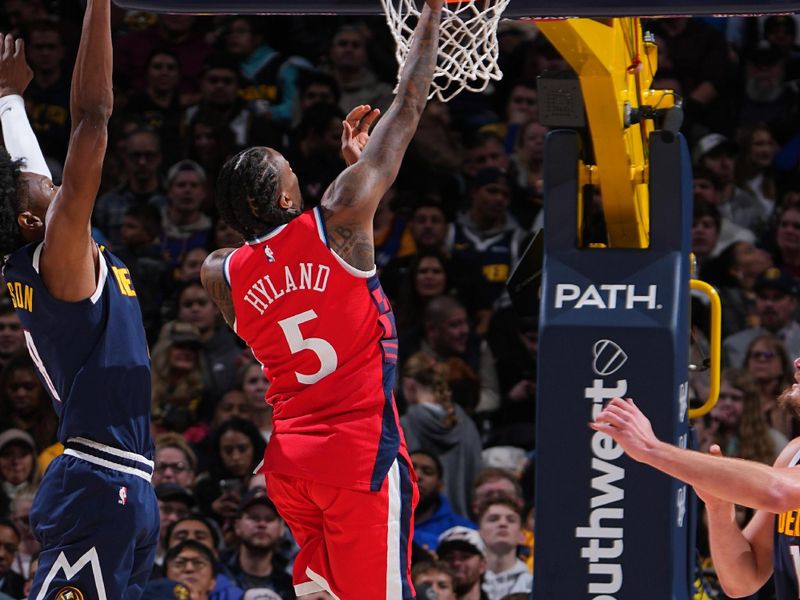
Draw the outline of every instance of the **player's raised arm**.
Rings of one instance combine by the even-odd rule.
[[[47,212],[44,246],[41,257],[41,275],[51,294],[62,300],[75,301],[89,297],[96,290],[95,247],[90,236],[90,219],[99,185],[107,141],[107,124],[112,112],[113,103],[112,80],[112,50],[110,24],[110,0],[88,0],[72,82],[70,102],[72,129],[64,170],[62,185]]]
[[[369,238],[364,246],[366,254],[353,266],[371,268],[373,262],[371,244],[372,220],[380,200],[396,178],[405,152],[415,132],[426,103],[436,65],[439,40],[439,27],[443,0],[427,0],[415,30],[412,44],[406,61],[402,69],[396,97],[374,131],[359,160],[340,175],[326,192],[321,205],[331,215],[327,217],[329,235],[333,247],[349,262],[354,239],[366,232]]]

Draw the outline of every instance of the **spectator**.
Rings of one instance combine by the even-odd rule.
[[[255,425],[251,422],[233,417],[212,432],[209,442],[210,450],[208,470],[197,478],[195,488],[202,512],[223,524],[223,533],[228,534],[232,532],[233,521],[238,517],[241,498],[251,475],[263,457],[265,444]]]
[[[216,403],[223,393],[233,387],[241,351],[235,336],[223,323],[218,310],[199,280],[192,280],[183,284],[177,295],[177,321],[195,326],[199,332],[204,368],[204,387],[208,392],[212,403]]]
[[[696,197],[693,206],[693,217],[691,233],[691,250],[698,264],[702,267],[712,256],[720,241],[721,219],[717,205]]]
[[[62,30],[58,24],[48,20],[30,22],[25,28],[26,55],[35,77],[24,94],[30,122],[44,155],[62,165],[65,161],[71,126],[69,105],[70,97],[70,75],[64,68],[65,49]]]
[[[518,479],[510,472],[504,469],[495,467],[485,467],[476,476],[472,493],[471,512],[477,518],[481,506],[489,500],[499,496],[512,498],[522,508],[524,501],[522,488]]]
[[[234,525],[237,538],[240,543],[238,550],[232,553],[227,560],[226,564],[238,585],[245,590],[266,588],[275,591],[283,598],[290,600],[294,598],[294,589],[291,577],[286,571],[287,564],[277,549],[286,532],[286,526],[264,488],[255,487],[247,491],[242,498],[238,516]]]
[[[190,490],[175,483],[162,483],[154,487],[158,502],[160,519],[159,542],[153,568],[166,567],[164,560],[165,554],[165,539],[171,525],[188,516],[197,505],[197,501],[194,495]]]
[[[183,108],[179,91],[181,65],[177,56],[171,51],[159,48],[153,51],[147,59],[145,67],[146,72],[145,87],[143,91],[134,93],[128,98],[124,108],[125,112],[140,119],[146,126],[158,134],[163,144],[162,151],[166,164],[173,164],[181,158],[181,120]]]
[[[738,157],[735,171],[736,175],[736,185],[755,196],[761,205],[765,215],[771,217],[774,210],[777,193],[777,184],[772,165],[778,146],[769,127],[762,123],[757,123],[740,131],[738,135],[738,143],[742,150]]]
[[[166,178],[168,203],[162,210],[162,227],[160,242],[162,258],[176,271],[188,251],[197,248],[204,248],[210,242],[212,226],[211,220],[202,210],[206,200],[206,175],[201,166],[191,160],[182,160],[171,167]]]
[[[237,373],[236,388],[241,390],[247,402],[248,419],[256,425],[265,442],[268,442],[272,432],[272,420],[273,406],[266,401],[266,394],[269,388],[269,383],[260,364],[254,362],[250,362],[241,367]]]
[[[201,411],[207,408],[208,399],[203,386],[204,376],[204,369],[200,358],[201,342],[197,329],[190,324],[179,322],[169,324],[168,337],[157,345],[153,352],[152,363],[152,401],[153,409],[152,420],[161,432],[170,431],[182,433],[188,440],[195,441],[203,438],[207,432],[207,426],[200,422]]]
[[[413,566],[412,571],[412,581],[417,592],[417,597],[421,600],[456,600],[456,596],[454,586],[454,574],[452,570],[446,563],[439,561],[425,562]]]
[[[35,492],[39,484],[40,476],[36,459],[36,448],[33,438],[27,433],[19,429],[12,428],[0,433],[0,517],[9,517],[11,504],[18,495],[28,492]]]
[[[177,279],[181,282],[186,282],[199,279],[201,275],[202,264],[210,253],[205,247],[197,247],[186,252],[181,262],[177,275]]]
[[[292,127],[296,127],[305,113],[313,106],[317,104],[325,104],[338,106],[340,101],[340,92],[336,80],[331,76],[323,72],[306,70],[301,72],[298,81],[298,93],[295,99],[295,104]]]
[[[796,280],[800,278],[800,204],[784,203],[777,215],[777,227],[775,233],[775,250],[773,254],[775,265],[789,272]]]
[[[124,170],[125,182],[118,188],[99,197],[94,209],[93,223],[106,237],[114,249],[121,247],[122,243],[121,230],[125,213],[131,205],[152,205],[161,210],[168,202],[163,193],[158,173],[162,160],[160,139],[156,133],[143,129],[137,129],[128,135],[125,141]]]
[[[401,385],[404,396],[409,405],[408,410],[401,420],[407,443],[410,448],[422,449],[435,454],[442,463],[443,469],[441,476],[446,496],[457,514],[464,516],[468,513],[469,496],[474,476],[481,465],[480,455],[482,448],[480,435],[474,423],[461,407],[452,401],[452,393],[448,384],[448,367],[430,355],[419,351],[403,364]]]
[[[226,117],[210,108],[201,108],[194,114],[187,127],[186,138],[186,155],[188,159],[197,162],[205,171],[209,180],[215,182],[223,164],[232,154],[235,147],[235,136],[227,121]],[[209,193],[213,199],[214,190],[210,188]],[[220,218],[219,222],[224,222]]]
[[[721,216],[728,219],[736,225],[753,231],[757,231],[763,228],[769,215],[768,211],[757,199],[753,194],[739,187],[736,183],[735,170],[736,160],[739,150],[738,145],[719,133],[711,133],[702,137],[696,144],[693,154],[694,165],[708,169],[715,175],[720,187],[721,196],[717,204]]]
[[[700,166],[696,166],[693,171],[693,194],[695,205],[695,210],[706,216],[714,217],[714,213],[719,214],[719,226],[715,244],[711,247],[710,256],[716,256],[730,244],[736,241],[746,241],[752,243],[756,242],[756,236],[752,231],[735,223],[727,217],[722,215],[719,206],[722,201],[722,192],[723,188],[717,175],[707,168]],[[714,206],[716,210],[706,208],[698,209],[697,205],[701,200]],[[708,254],[707,250],[703,251]]]
[[[419,157],[426,167],[432,170],[437,178],[446,178],[460,169],[463,163],[465,151],[461,136],[453,125],[450,108],[447,104],[435,98],[431,98],[428,102],[422,115],[419,126],[415,134],[412,149]]]
[[[484,277],[488,281],[492,300],[498,305],[504,302],[500,297],[506,297],[505,284],[513,267],[519,259],[520,247],[527,235],[508,211],[511,197],[511,188],[506,174],[498,169],[491,168],[481,170],[470,180],[469,189],[470,207],[468,211],[459,214],[449,233],[448,247],[454,256],[460,256],[481,265]]]
[[[0,296],[0,372],[5,367],[16,354],[26,349],[24,332],[20,320],[15,311],[11,297],[7,296]],[[5,283],[3,287],[5,290]]]
[[[210,593],[214,589],[216,572],[214,564],[214,556],[210,549],[200,543],[191,540],[187,540],[171,548],[165,556],[165,571],[168,578],[182,582],[189,588],[192,600],[210,600]]]
[[[484,126],[480,131],[489,131],[494,133],[504,140],[507,152],[511,153],[519,145],[522,126],[525,122],[538,121],[538,94],[536,81],[530,80],[517,80],[511,86],[507,99],[504,111],[505,117],[504,121]]]
[[[489,600],[502,600],[506,595],[514,593],[531,593],[533,585],[533,578],[524,562],[517,557],[517,549],[524,541],[522,530],[522,515],[519,505],[513,499],[502,497],[487,501],[479,510],[479,533],[484,542],[487,568],[484,577],[483,587]]]
[[[430,551],[435,551],[439,536],[446,530],[457,525],[477,529],[476,525],[464,517],[455,513],[443,490],[444,486],[442,462],[436,454],[423,450],[417,450],[410,453],[411,460],[418,477],[419,501],[415,511],[414,543]]]
[[[772,257],[765,251],[748,242],[742,241],[731,243],[717,256],[707,262],[700,273],[700,278],[717,288],[723,306],[721,335],[724,338],[756,323],[757,317],[755,310],[755,295],[753,288],[757,276],[772,266]]]
[[[779,432],[788,439],[795,437],[797,429],[796,417],[784,406],[777,400],[782,390],[793,383],[791,360],[783,343],[780,339],[769,333],[757,334],[748,347],[744,366],[755,382],[760,400],[759,404],[769,426]]]
[[[287,160],[291,162],[293,170],[301,183],[301,192],[305,208],[311,208],[318,205],[329,185],[346,166],[341,153],[341,137],[343,114],[338,107],[327,103],[316,103],[304,113],[298,126],[293,133],[290,150],[286,154]]]
[[[35,495],[35,490],[29,489],[17,494],[11,504],[10,517],[12,521],[16,526],[20,535],[20,543],[15,561],[12,568],[15,572],[27,580],[32,578],[32,573],[36,568],[31,566],[34,560],[38,555],[41,549],[41,545],[34,535],[30,523],[30,515]]]
[[[58,422],[49,398],[41,382],[33,361],[27,352],[17,354],[8,363],[0,375],[0,421],[5,428],[12,427],[26,432],[33,438],[36,448],[44,449],[56,442],[57,436]]]
[[[411,338],[401,339],[400,347],[401,351],[411,353],[420,350],[429,354],[441,362],[454,358],[461,358],[480,378],[480,389],[478,402],[474,408],[476,412],[491,413],[499,407],[499,387],[494,359],[488,344],[471,332],[465,308],[456,300],[447,296],[441,296],[429,302],[423,317],[423,332],[421,341]],[[401,356],[401,365],[406,361],[407,356]]]
[[[160,483],[174,483],[188,489],[192,489],[197,468],[197,458],[194,452],[182,436],[173,432],[169,432],[160,435],[155,440],[155,451],[154,470],[152,480],[152,484],[157,487]]]
[[[206,546],[212,553],[214,558],[214,566],[216,574],[214,586],[209,595],[209,600],[240,600],[245,592],[235,584],[230,574],[220,560],[219,552],[222,545],[222,534],[214,521],[200,515],[190,515],[170,525],[165,539],[166,551],[185,541],[190,540]]]
[[[145,329],[150,344],[155,341],[162,323],[162,308],[172,282],[172,274],[168,266],[161,258],[157,242],[161,235],[161,215],[159,209],[150,204],[132,204],[125,211],[120,231],[121,246],[115,249],[115,253],[129,269],[141,310]]]
[[[738,367],[743,366],[748,346],[756,336],[762,333],[771,333],[781,337],[790,356],[800,356],[800,324],[795,319],[797,308],[797,286],[794,279],[785,271],[772,267],[763,272],[757,279],[754,285],[756,296],[756,309],[759,319],[759,325],[745,329],[723,340],[723,358],[727,366]]]
[[[250,100],[259,99],[269,101],[269,114],[273,121],[283,126],[288,126],[291,120],[294,103],[298,92],[297,85],[302,71],[313,69],[312,65],[304,59],[296,56],[285,56],[264,42],[264,35],[254,19],[238,15],[231,20],[225,40],[226,51],[240,62],[240,72],[245,82],[241,95]]]
[[[387,295],[395,302],[402,302],[402,295],[412,289],[415,279],[412,274],[412,268],[424,253],[436,253],[442,258],[449,286],[457,291],[459,298],[465,305],[469,314],[475,321],[475,329],[479,334],[486,330],[491,316],[491,297],[488,283],[483,277],[480,267],[463,257],[451,255],[446,248],[446,241],[448,230],[447,218],[441,203],[434,195],[418,199],[415,203],[408,222],[407,229],[415,245],[416,253],[393,257],[382,270],[380,276],[382,286]]]
[[[712,441],[720,446],[724,455],[756,461],[771,465],[788,442],[788,437],[768,425],[755,381],[746,369],[727,369],[721,376],[720,390],[717,402],[710,414]],[[750,356],[754,357],[756,351],[751,351]]]
[[[0,517],[0,598],[9,598],[16,599],[23,598],[23,589],[25,581],[23,577],[13,571],[11,568],[15,560],[20,541],[20,534],[15,525],[5,517]]]
[[[437,549],[437,556],[454,571],[454,586],[457,600],[490,600],[482,588],[482,582],[486,569],[486,547],[479,533],[472,529],[460,526],[456,526],[445,531],[439,538]]]
[[[237,147],[247,147],[257,143],[280,148],[280,137],[277,129],[269,117],[269,107],[264,100],[246,100],[239,95],[240,76],[239,67],[235,60],[223,55],[217,55],[209,58],[204,65],[200,85],[201,92],[199,102],[187,108],[184,114],[184,123],[191,123],[196,115],[205,110],[215,113],[227,123],[234,136],[234,142]]]
[[[751,125],[762,122],[778,131],[796,132],[799,121],[798,102],[800,98],[794,85],[787,83],[786,60],[779,49],[767,47],[756,48],[744,56],[744,95],[739,112],[739,123],[743,125]]]
[[[343,25],[334,35],[329,51],[329,72],[337,81],[341,94],[339,106],[343,113],[347,113],[358,105],[366,105],[385,111],[393,98],[392,86],[379,80],[368,64],[367,41],[361,29],[352,25]]]
[[[236,387],[225,394],[215,408],[214,414],[211,423],[212,428],[216,429],[222,423],[227,420],[234,417],[246,420],[253,420],[253,414],[254,410],[251,402],[245,394],[240,388]],[[242,369],[248,369],[251,365],[248,365]],[[262,394],[262,403],[267,404],[264,400]]]
[[[543,190],[544,142],[548,129],[535,119],[529,119],[521,124],[511,157],[510,176],[514,184],[514,192],[509,208],[509,212],[524,229],[530,230],[542,206]]]
[[[467,144],[467,154],[463,169],[464,175],[469,179],[475,177],[479,171],[486,169],[496,169],[505,172],[510,168],[510,157],[505,148],[503,141],[497,134],[490,132],[477,133]]]
[[[114,67],[116,78],[134,92],[141,92],[145,90],[147,60],[156,49],[168,50],[178,57],[181,78],[178,89],[182,97],[182,103],[187,104],[196,100],[199,90],[198,83],[200,79],[204,62],[211,52],[211,47],[206,41],[202,32],[194,30],[197,19],[194,15],[160,14],[156,17],[155,25],[139,31],[135,31],[115,41],[114,48]]]

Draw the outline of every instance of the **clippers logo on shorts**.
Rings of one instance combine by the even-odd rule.
[[[118,492],[119,498],[118,503],[121,505],[125,506],[127,503],[127,488],[126,486],[122,486],[119,490],[119,494]]]
[[[69,586],[60,589],[55,596],[55,600],[84,600],[84,596],[82,592],[76,588],[71,586]]]

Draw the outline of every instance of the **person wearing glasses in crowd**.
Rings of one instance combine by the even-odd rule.
[[[759,320],[758,326],[748,328],[725,338],[723,342],[723,361],[726,366],[735,367],[744,367],[749,345],[756,336],[763,333],[772,333],[781,340],[790,356],[800,356],[800,325],[795,318],[798,300],[797,296],[798,288],[795,280],[790,273],[775,267],[770,267],[758,276],[753,287],[756,297],[756,310]]]
[[[189,588],[191,595],[191,600],[209,600],[209,594],[214,589],[216,572],[215,562],[213,554],[207,546],[193,540],[186,540],[171,548],[165,556],[165,571],[168,579],[179,581]]]
[[[152,483],[154,487],[162,483],[175,483],[186,488],[191,488],[194,482],[197,466],[197,459],[195,453],[180,434],[169,432],[158,436],[155,441],[156,452],[155,457],[155,465]]]

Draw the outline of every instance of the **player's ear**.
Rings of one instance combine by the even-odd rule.
[[[34,233],[44,228],[44,221],[29,211],[22,211],[17,216],[17,221],[18,225],[23,232]]]
[[[287,193],[282,193],[278,199],[278,206],[283,210],[287,210],[293,206],[292,202]]]

